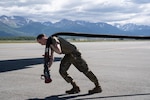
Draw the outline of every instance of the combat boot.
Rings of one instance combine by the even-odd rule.
[[[89,94],[100,93],[102,92],[102,90],[100,86],[97,86],[91,90],[89,90]]]
[[[77,86],[74,87],[70,90],[66,91],[67,94],[72,94],[79,93],[80,92],[80,88]]]

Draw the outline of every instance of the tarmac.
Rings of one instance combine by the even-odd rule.
[[[88,94],[88,90],[94,88],[94,84],[85,76],[80,72],[72,65],[68,71],[68,72],[74,79],[79,86],[80,86],[81,92],[77,94],[70,94],[72,95],[65,94],[65,91],[72,88],[70,84],[66,83],[63,78],[59,74],[59,65],[61,60],[64,55],[59,55],[55,53],[55,59],[50,71],[53,82],[46,84],[43,82],[45,81],[40,79],[41,74],[43,74],[43,59],[42,55],[44,54],[44,48],[46,47],[40,45],[36,43],[11,43],[9,44],[5,43],[0,45],[0,100],[150,100],[150,45],[150,41],[116,41],[118,42],[112,41],[108,42],[73,42],[78,48],[82,54],[82,56],[87,62],[90,68],[97,77],[103,90],[103,93],[98,93],[91,95]]]

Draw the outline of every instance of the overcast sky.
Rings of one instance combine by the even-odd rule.
[[[54,22],[58,21],[62,19],[79,20],[83,20],[91,22],[104,22],[113,24],[114,23],[123,23],[121,24],[128,23],[133,23],[137,24],[150,25],[150,0],[0,0],[0,14],[10,16],[15,15],[20,16],[24,16],[27,18],[37,21],[49,21]]]

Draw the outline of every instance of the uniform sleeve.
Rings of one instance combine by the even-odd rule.
[[[54,46],[57,42],[58,45],[60,43],[57,37],[52,37],[52,43]]]

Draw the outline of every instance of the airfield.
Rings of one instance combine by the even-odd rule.
[[[87,62],[90,68],[98,78],[104,92],[91,95],[87,94],[89,90],[93,88],[94,84],[86,77],[80,72],[71,64],[70,68],[68,72],[74,79],[79,86],[80,86],[81,92],[77,94],[70,94],[72,95],[65,94],[65,91],[72,88],[70,84],[66,83],[63,78],[59,74],[59,66],[61,59],[64,55],[59,55],[55,53],[55,59],[50,71],[52,79],[52,83],[46,84],[40,78],[41,74],[43,74],[43,59],[42,55],[44,54],[44,47],[39,44],[35,43],[1,43],[0,46],[0,100],[150,100],[150,41],[106,41],[101,42],[71,42],[76,45],[79,50],[82,54],[82,56]]]

